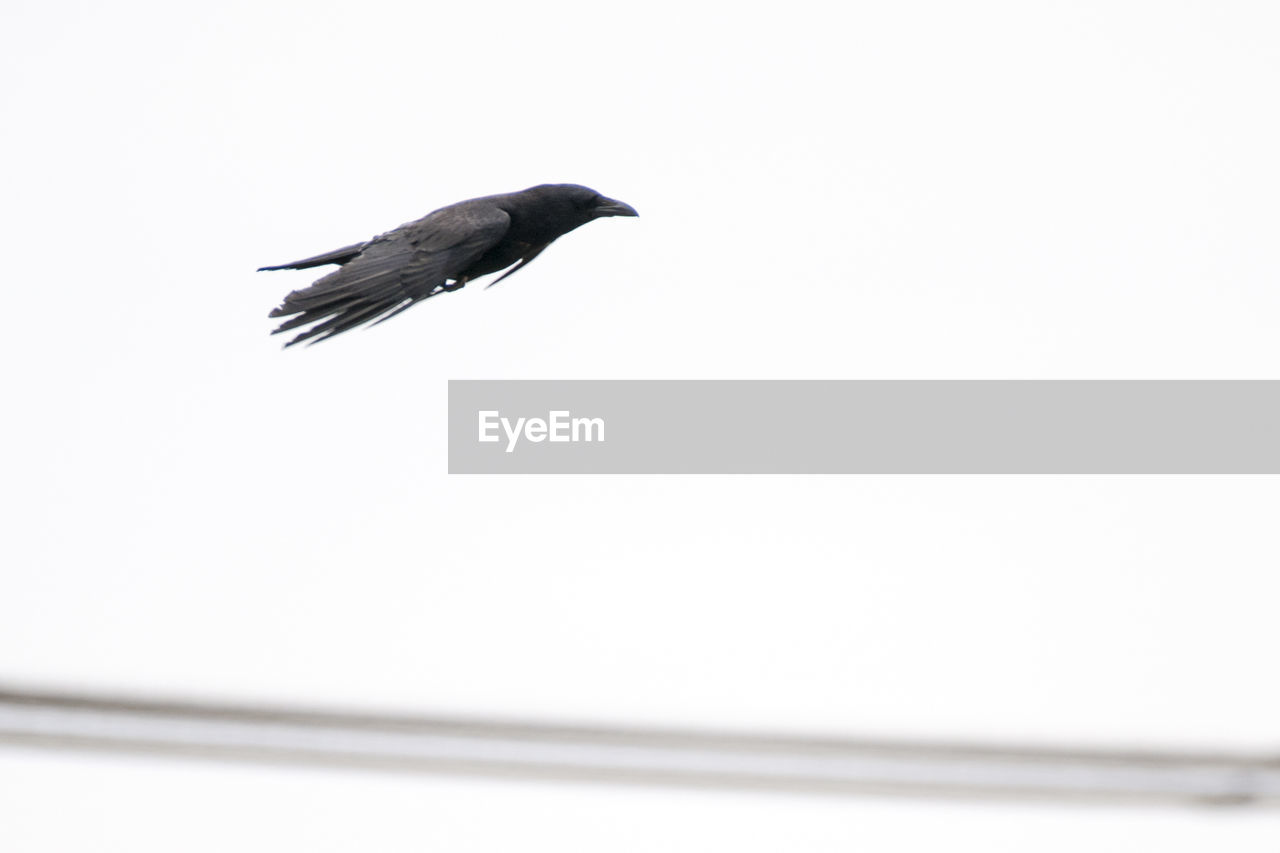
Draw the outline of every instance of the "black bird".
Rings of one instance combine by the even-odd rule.
[[[291,263],[259,268],[263,270],[302,269],[337,263],[341,267],[303,289],[289,293],[269,317],[295,316],[272,331],[272,335],[318,322],[288,342],[286,347],[311,339],[314,344],[367,322],[380,323],[428,297],[460,288],[473,279],[514,266],[489,285],[495,284],[530,262],[557,238],[601,216],[638,216],[632,207],[579,185],[556,184],[458,202],[364,242]]]

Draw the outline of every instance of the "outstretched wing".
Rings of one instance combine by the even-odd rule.
[[[339,269],[305,288],[288,294],[281,305],[270,313],[271,318],[298,315],[280,325],[273,334],[317,323],[288,342],[287,347],[308,340],[319,342],[362,324],[383,319],[437,293],[501,240],[510,225],[510,217],[498,207],[463,204],[443,209],[374,239]]]

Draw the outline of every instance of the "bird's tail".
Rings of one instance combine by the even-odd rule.
[[[281,305],[270,312],[269,318],[292,317],[271,332],[276,334],[317,323],[287,342],[286,347],[307,341],[314,343],[329,338],[365,323],[376,324],[400,313],[412,305],[443,292],[455,290],[465,284],[465,279],[424,292],[413,293],[403,287],[398,276],[383,276],[385,262],[355,277],[350,274],[350,267],[337,270],[306,288],[288,293]],[[386,262],[394,263],[394,256]]]
[[[306,296],[305,291],[296,291],[286,297],[283,304],[271,311],[268,316],[274,318],[295,315],[275,329],[272,334],[278,334],[314,323],[318,324],[297,335],[286,344],[286,348],[307,341],[316,343],[368,322],[380,322],[403,311],[418,301],[399,294],[335,294],[332,300],[319,301],[314,298],[297,298]]]

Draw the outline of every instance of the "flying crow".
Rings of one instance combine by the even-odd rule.
[[[302,269],[337,263],[341,267],[303,289],[289,293],[269,317],[291,317],[272,332],[276,334],[316,323],[289,341],[286,347],[308,340],[319,342],[366,322],[380,323],[423,299],[460,288],[475,278],[512,267],[491,284],[495,284],[530,262],[557,238],[592,220],[609,216],[638,216],[632,207],[577,184],[540,185],[522,191],[473,199],[450,205],[370,240],[291,263],[264,267],[259,270]]]

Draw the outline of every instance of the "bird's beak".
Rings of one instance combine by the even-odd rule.
[[[638,216],[637,211],[629,205],[620,201],[607,198],[602,198],[600,202],[594,208],[596,217],[621,216],[627,216],[634,217]]]

